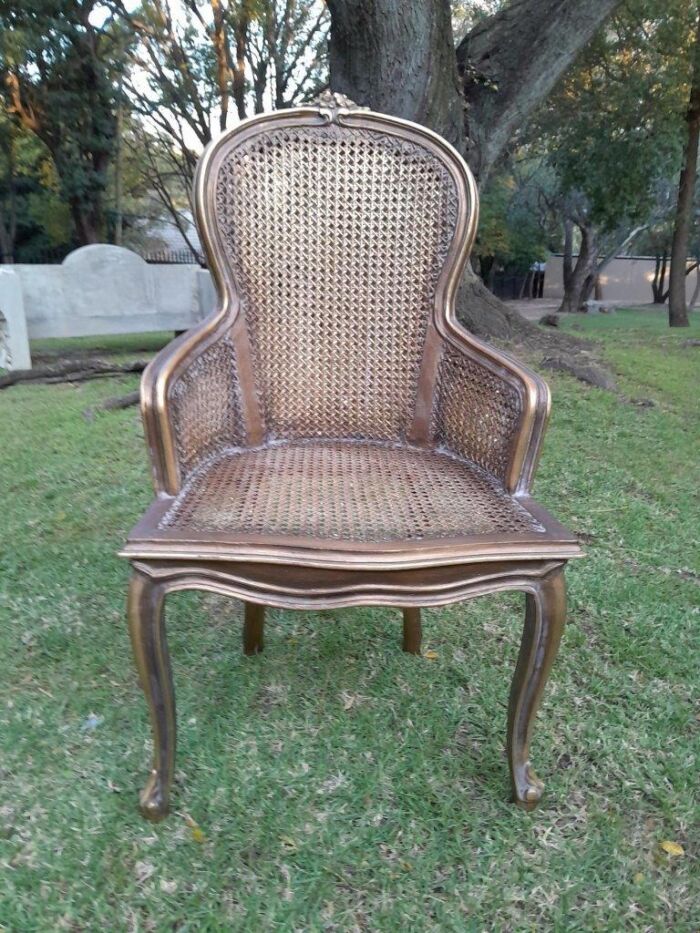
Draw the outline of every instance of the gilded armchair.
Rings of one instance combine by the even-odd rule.
[[[420,652],[420,609],[507,589],[526,591],[525,630],[511,690],[507,735],[514,800],[530,809],[543,792],[527,756],[531,725],[561,635],[565,612],[564,564],[580,553],[575,538],[531,499],[529,492],[550,404],[547,386],[537,375],[463,331],[454,318],[454,297],[475,233],[478,209],[475,183],[463,159],[441,138],[418,125],[359,109],[330,94],[317,105],[255,117],[221,137],[203,155],[196,179],[197,220],[221,301],[215,314],[161,351],[143,375],[142,410],[157,496],[121,552],[133,564],[127,611],[134,652],[150,710],[154,741],[153,770],[141,797],[142,814],[156,820],[167,814],[175,751],[175,705],[162,613],[167,592],[196,588],[239,597],[245,603],[244,651],[262,650],[264,606],[308,609],[371,604],[403,608],[404,650]]]

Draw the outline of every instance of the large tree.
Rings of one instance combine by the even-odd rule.
[[[50,153],[37,137],[20,126],[0,109],[0,255],[2,263],[35,261],[62,252],[72,241],[72,225],[67,205],[60,198],[60,185]]]
[[[331,16],[329,55],[331,88],[364,105],[425,124],[447,138],[464,153],[481,186],[501,155],[615,7],[621,0],[512,0],[496,13],[478,20],[455,47],[449,0],[431,0],[409,4],[399,0],[327,0]],[[494,337],[526,336],[529,329],[518,315],[493,297],[473,273],[467,273],[460,293],[459,316],[472,331]]]
[[[0,262],[4,264],[12,263],[14,258],[18,224],[18,181],[16,144],[17,129],[3,114],[0,118]]]

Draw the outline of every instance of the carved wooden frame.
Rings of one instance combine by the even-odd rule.
[[[331,94],[316,105],[259,116],[245,121],[210,146],[200,161],[195,186],[198,226],[219,295],[219,308],[210,318],[166,347],[147,368],[142,381],[142,414],[153,467],[156,500],[133,531],[121,554],[133,563],[128,612],[134,654],[149,705],[155,745],[153,771],[141,797],[141,812],[150,819],[161,819],[168,811],[175,747],[175,705],[162,613],[165,594],[182,589],[201,589],[241,598],[245,603],[244,648],[248,654],[263,649],[263,605],[303,609],[367,605],[401,606],[404,613],[404,651],[420,652],[420,607],[441,605],[494,592],[517,589],[526,592],[526,624],[511,693],[508,733],[508,750],[514,800],[528,809],[536,805],[543,790],[528,761],[529,738],[534,715],[561,636],[565,612],[564,563],[582,553],[574,537],[532,499],[529,493],[549,412],[550,398],[546,383],[535,373],[464,331],[455,319],[455,295],[475,235],[479,202],[473,176],[459,154],[439,136],[416,124],[345,105]],[[159,524],[182,484],[168,402],[171,383],[195,357],[226,331],[244,351],[239,358],[239,380],[247,402],[247,442],[252,447],[264,442],[263,426],[255,407],[254,381],[238,297],[213,220],[213,179],[221,159],[231,146],[271,127],[320,126],[330,123],[377,130],[419,143],[437,155],[453,176],[458,196],[456,231],[439,280],[423,358],[432,361],[444,342],[486,366],[518,391],[523,412],[511,451],[505,487],[546,529],[529,535],[475,535],[472,539],[444,540],[419,547],[404,542],[381,547],[351,542],[328,550],[312,540],[287,541],[261,535],[255,539],[159,529]],[[422,375],[411,438],[418,444],[427,440],[435,379]],[[435,366],[424,365],[423,374],[434,372]]]

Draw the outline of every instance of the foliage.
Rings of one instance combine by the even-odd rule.
[[[668,235],[673,185],[669,180],[679,161],[683,105],[688,74],[688,20],[683,3],[661,5],[655,0],[636,0],[621,7],[585,50],[518,139],[497,176],[490,181],[483,194],[484,209],[477,249],[494,257],[496,262],[524,271],[546,246],[560,246],[562,223],[576,224],[586,242],[586,253],[580,250],[581,264],[570,281],[570,288],[591,289],[596,270],[582,268],[619,249],[632,230],[654,230],[656,238]],[[587,296],[571,298],[574,306]]]
[[[528,271],[533,261],[545,259],[547,251],[556,245],[558,234],[551,222],[551,215],[542,201],[542,186],[547,184],[547,167],[533,160],[525,164],[511,164],[491,177],[481,196],[479,225],[474,251],[481,261],[482,271],[492,263],[515,273],[523,273]]]
[[[127,40],[107,26],[97,27],[93,15],[97,0],[37,0],[29,5],[0,0],[0,83],[6,110],[26,130],[36,135],[51,153],[60,183],[62,197],[70,208],[78,242],[91,242],[105,236],[103,202],[108,170],[115,144],[117,103],[119,94],[117,83],[122,64],[122,48]]]
[[[632,247],[641,233],[653,229],[657,241],[669,227],[670,179],[679,164],[684,103],[689,70],[690,26],[686,5],[679,0],[664,5],[655,0],[633,0],[623,5],[583,52],[575,67],[567,73],[521,138],[519,158],[549,167],[541,193],[552,219],[563,225],[565,232],[565,291],[561,310],[575,310],[588,298],[603,267],[620,250]],[[572,230],[577,229],[578,255],[575,265],[571,262]]]
[[[13,388],[1,394],[0,472],[6,479],[0,601],[0,759],[2,763],[0,921],[8,930],[349,930],[694,930],[700,893],[697,859],[697,657],[698,400],[688,387],[698,380],[698,348],[665,331],[663,314],[622,312],[568,322],[602,341],[625,395],[586,388],[563,375],[553,379],[553,416],[539,473],[537,495],[585,539],[587,555],[569,567],[569,621],[535,732],[532,756],[548,785],[541,809],[530,816],[509,806],[503,745],[508,678],[515,662],[523,602],[516,596],[489,597],[425,613],[426,647],[437,659],[409,657],[400,652],[400,612],[390,609],[334,610],[320,613],[271,611],[266,652],[251,660],[240,653],[241,606],[219,597],[178,594],[168,597],[167,617],[178,695],[180,731],[176,801],[172,818],[154,828],[137,816],[137,788],[146,775],[149,741],[146,709],[132,665],[123,613],[128,567],[114,555],[151,495],[142,430],[135,410],[84,415],[84,409],[121,390],[113,383]],[[142,337],[99,340],[101,346],[138,355],[154,341]]]
[[[49,250],[68,246],[71,240],[71,222],[68,208],[60,196],[58,181],[50,154],[36,136],[16,124],[0,110],[0,248],[6,255],[19,262],[29,260]]]
[[[479,22],[485,18],[498,12],[504,5],[504,0],[451,0],[452,28],[457,43]]]
[[[544,136],[549,158],[559,177],[562,194],[578,193],[584,196],[586,220],[603,232],[614,232],[622,224],[631,225],[648,220],[653,209],[655,185],[678,161],[680,150],[680,130],[687,73],[688,32],[683,3],[659,5],[655,0],[637,0],[624,6],[583,53],[577,66],[567,75],[545,105],[536,122],[535,134]]]

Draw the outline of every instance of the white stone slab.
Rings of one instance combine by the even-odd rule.
[[[0,267],[0,367],[8,370],[31,369],[31,361],[23,301],[22,284],[20,278],[13,269]]]

